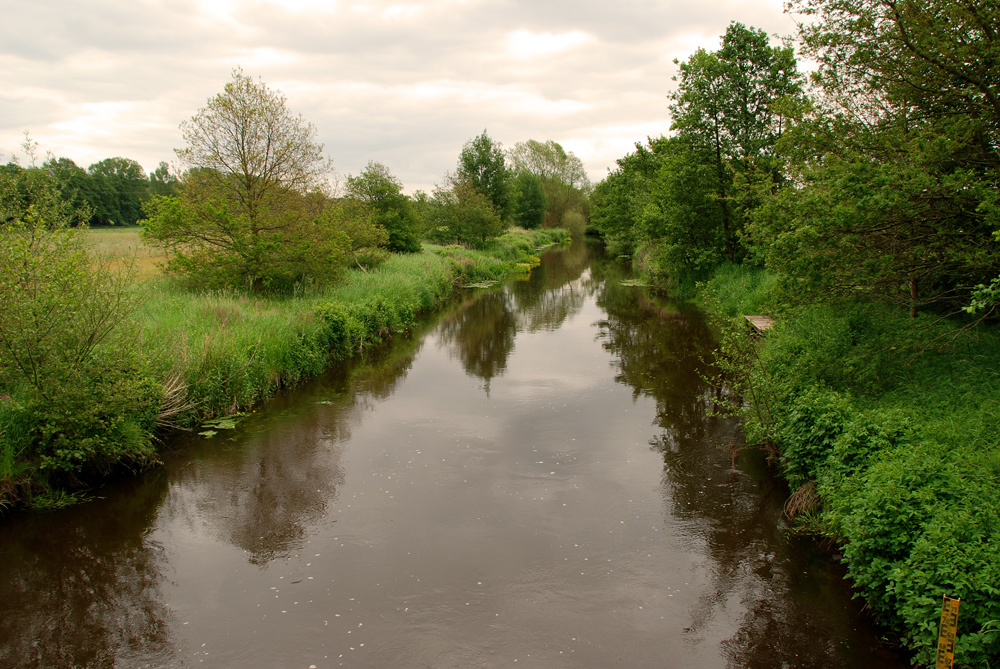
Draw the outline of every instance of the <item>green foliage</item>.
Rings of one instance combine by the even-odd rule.
[[[436,189],[427,215],[428,227],[427,238],[437,243],[447,244],[459,242],[480,249],[507,230],[507,225],[498,213],[490,200],[470,182],[456,177],[450,179],[449,187]]]
[[[642,218],[647,206],[651,203],[653,186],[663,162],[662,155],[667,138],[649,138],[646,145],[637,143],[635,152],[616,160],[617,166],[606,178],[596,185],[591,196],[592,207],[590,219],[591,225],[604,239],[609,251],[616,255],[632,255],[644,241]]]
[[[703,299],[707,298],[712,310],[728,318],[734,318],[747,314],[751,315],[773,313],[777,305],[773,297],[775,284],[774,277],[762,268],[746,265],[723,263],[716,268],[711,278],[704,286],[702,292]]]
[[[323,282],[336,279],[345,256],[345,236],[322,215],[326,199],[323,188],[330,164],[322,158],[322,145],[315,143],[315,128],[287,110],[284,96],[236,70],[232,81],[181,128],[188,147],[176,153],[190,168],[179,196],[153,199],[144,228],[145,239],[163,246],[172,256],[169,269],[188,277],[192,284],[203,287],[236,286],[252,289],[286,289],[305,281]]]
[[[791,153],[814,147],[813,153],[790,162],[789,168],[797,187],[784,189],[761,206],[748,230],[770,268],[778,275],[789,297],[804,301],[854,294],[906,304],[915,316],[919,309],[933,304],[958,305],[966,303],[973,286],[1000,272],[1000,259],[990,240],[996,223],[982,213],[984,202],[995,196],[992,186],[979,169],[972,169],[961,159],[965,149],[964,132],[956,127],[952,137],[945,136],[947,122],[926,123],[900,117],[883,122],[876,136],[857,126],[816,119],[789,132],[782,147]]]
[[[500,219],[506,222],[511,212],[511,174],[507,167],[502,146],[492,140],[484,129],[482,134],[466,142],[460,154],[457,169],[458,180],[471,185],[473,189],[485,196]]]
[[[74,216],[51,177],[33,170],[0,175],[0,295],[0,461],[0,478],[9,495],[30,497],[36,485],[75,483],[77,475],[100,475],[122,462],[140,466],[154,459],[150,434],[160,402],[160,386],[150,379],[136,347],[136,335],[126,324],[142,297],[132,286],[128,271],[87,252],[83,228],[69,226]]]
[[[70,159],[52,157],[43,164],[43,170],[51,176],[62,200],[66,202],[74,213],[71,217],[71,224],[76,225],[89,222],[96,208],[90,200],[92,195],[92,180],[87,171],[77,165]]]
[[[152,196],[171,196],[178,195],[181,187],[181,183],[178,175],[173,172],[170,167],[165,161],[161,161],[156,169],[149,174],[149,194]]]
[[[719,232],[726,259],[733,263],[746,254],[741,245],[741,232],[755,203],[747,192],[739,192],[736,185],[747,182],[733,178],[752,172],[763,172],[775,188],[782,182],[781,165],[774,157],[773,148],[789,123],[786,112],[799,106],[794,101],[802,99],[802,77],[798,74],[791,46],[771,47],[766,32],[734,22],[728,27],[720,50],[711,53],[699,48],[680,68],[679,86],[672,96],[672,128],[689,146],[683,161],[693,167],[700,164],[703,173],[715,172],[710,180],[702,182],[703,200],[710,195],[716,200]]]
[[[824,92],[819,109],[780,148],[791,159],[791,176],[798,186],[795,194],[781,194],[752,233],[776,270],[785,274],[791,290],[806,297],[853,292],[909,304],[913,316],[925,307],[949,309],[969,304],[970,293],[983,286],[973,297],[973,310],[993,307],[995,296],[986,286],[1000,271],[1000,256],[989,235],[1000,227],[997,204],[1000,161],[1000,97],[995,70],[1000,47],[1000,11],[994,2],[955,3],[942,0],[860,0],[797,0],[790,8],[805,15],[800,32],[806,53],[819,64],[814,78]]]
[[[154,198],[148,208],[148,217],[143,223],[143,238],[163,247],[169,255],[167,271],[182,278],[188,286],[200,289],[241,288],[284,291],[305,283],[323,284],[339,280],[347,264],[376,265],[386,257],[381,248],[389,238],[385,230],[372,222],[370,211],[363,206],[339,201],[324,202],[300,196],[287,203],[275,227],[255,226],[250,218],[232,207],[225,191],[218,190],[215,180],[197,172],[188,175],[182,196]]]
[[[541,178],[530,172],[522,171],[517,173],[512,182],[513,202],[513,222],[517,225],[526,229],[534,229],[540,227],[546,216],[547,198]]]
[[[814,485],[820,501],[809,523],[843,543],[849,576],[884,623],[898,631],[915,652],[918,665],[932,665],[942,594],[962,598],[958,649],[963,663],[975,667],[1000,660],[1000,640],[990,622],[998,619],[1000,556],[993,548],[1000,542],[1000,426],[995,417],[1000,401],[1000,332],[992,329],[955,334],[955,323],[922,321],[916,330],[906,311],[873,304],[838,302],[782,311],[780,323],[755,341],[739,325],[724,337],[719,364],[729,375],[732,401],[728,405],[744,416],[747,435],[764,443],[778,458],[793,489]],[[739,312],[740,284],[754,291],[768,281],[747,282],[741,272],[730,269],[709,283],[714,293],[729,294],[730,309]]]
[[[350,176],[347,181],[347,195],[358,200],[370,207],[373,222],[388,231],[388,239],[385,245],[390,251],[410,253],[420,251],[420,244],[418,234],[419,225],[418,218],[411,205],[409,198],[402,194],[402,185],[383,164],[371,161],[358,177]]]
[[[815,386],[787,400],[778,422],[777,437],[780,441],[783,472],[792,489],[797,489],[809,481],[815,480],[820,467],[832,453],[834,444],[843,431],[849,404],[849,400],[835,392]]]
[[[142,204],[149,196],[150,183],[142,167],[135,160],[119,157],[105,159],[89,166],[88,171],[89,179],[85,189],[86,198],[94,213],[89,224],[102,226],[125,225],[135,225],[143,217]]]
[[[515,174],[531,173],[538,177],[545,194],[545,211],[544,226],[549,227],[568,227],[566,217],[577,218],[581,216],[586,219],[589,213],[590,205],[588,196],[592,188],[582,161],[571,152],[567,152],[559,143],[549,140],[543,143],[534,139],[526,142],[518,142],[507,154]]]
[[[646,273],[663,281],[703,280],[711,269],[725,259],[724,214],[723,202],[718,196],[718,172],[712,164],[711,157],[684,135],[660,141],[656,148],[661,161],[659,169],[649,185],[649,200],[640,214],[638,226],[647,242],[644,246],[651,252]]]

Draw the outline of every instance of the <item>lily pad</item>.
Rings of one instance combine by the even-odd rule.
[[[225,417],[211,420],[202,423],[202,427],[210,428],[218,430],[219,429],[227,429],[225,430],[235,429],[237,419],[234,417]]]
[[[200,432],[198,434],[207,438],[210,438],[218,434],[218,432],[214,430],[208,430]]]

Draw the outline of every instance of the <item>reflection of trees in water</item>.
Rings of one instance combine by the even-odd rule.
[[[490,381],[505,372],[508,358],[513,349],[517,328],[517,322],[507,291],[495,291],[484,293],[469,301],[441,322],[438,332],[441,344],[452,347],[452,354],[457,356],[468,374],[484,379],[488,394]]]
[[[450,347],[467,373],[484,380],[487,394],[492,379],[505,373],[517,332],[554,329],[580,310],[591,287],[585,275],[593,251],[590,245],[579,242],[569,248],[543,254],[539,265],[527,277],[513,282],[503,290],[482,293],[473,297],[442,319],[438,331],[441,344]]]
[[[705,430],[708,386],[701,376],[707,367],[703,361],[710,351],[712,335],[701,313],[690,307],[651,300],[641,288],[621,286],[621,278],[606,269],[597,303],[606,311],[606,318],[597,323],[604,348],[613,354],[617,381],[633,388],[633,396],[645,395],[654,398],[657,404],[657,420],[670,440],[702,434]]]
[[[340,463],[342,442],[338,439],[350,430],[338,420],[340,411],[326,411],[327,407],[312,406],[308,412],[296,413],[293,420],[262,430],[240,444],[238,456],[225,458],[207,458],[179,472],[172,484],[165,511],[171,519],[184,518],[195,527],[206,527],[221,539],[247,552],[250,563],[263,564],[286,555],[303,545],[306,525],[322,517],[344,478]],[[330,421],[329,414],[339,415]]]
[[[857,633],[859,612],[836,567],[805,538],[789,538],[781,513],[787,490],[770,472],[764,454],[754,449],[739,455],[739,468],[734,468],[732,454],[719,446],[739,442],[738,425],[729,419],[708,419],[705,432],[672,439],[663,434],[651,444],[664,455],[664,480],[676,517],[688,519],[704,540],[712,558],[712,588],[691,613],[691,634],[696,637],[737,597],[746,609],[737,632],[722,645],[732,667],[764,668],[779,666],[810,667],[847,666],[902,667],[902,661],[883,654],[874,635]]]
[[[354,361],[346,371],[346,375],[359,402],[370,402],[389,398],[408,373],[430,327],[431,322],[426,320],[407,333],[394,336],[390,344],[365,355],[364,359]]]
[[[121,658],[140,652],[147,656],[168,648],[167,611],[161,600],[162,560],[158,548],[145,539],[166,490],[165,472],[155,472],[132,491],[56,513],[34,513],[7,520],[0,529],[0,667],[28,667],[115,666]]]
[[[620,270],[602,263],[594,266],[594,273],[604,281],[597,300],[608,316],[598,324],[605,348],[615,355],[616,381],[632,387],[634,396],[645,395],[657,400],[657,425],[663,430],[650,444],[664,455],[664,492],[671,498],[673,516],[691,521],[691,528],[703,537],[713,561],[712,588],[691,613],[690,635],[696,639],[736,597],[746,609],[739,631],[723,644],[731,667],[780,667],[854,666],[869,660],[853,655],[864,637],[855,634],[851,647],[843,641],[856,627],[848,592],[826,560],[807,544],[790,545],[780,511],[787,492],[772,476],[760,452],[742,454],[738,471],[727,445],[741,443],[737,422],[707,415],[714,390],[702,378],[713,337],[699,311],[649,299],[642,289],[622,287]],[[891,659],[882,665],[873,657],[869,666],[901,666]]]
[[[209,528],[223,540],[247,552],[249,562],[262,565],[302,548],[310,525],[323,518],[346,477],[341,463],[345,443],[350,440],[351,432],[379,399],[387,397],[409,370],[421,340],[408,339],[368,357],[344,374],[335,388],[315,391],[321,401],[310,401],[300,393],[278,400],[268,413],[274,417],[242,440],[237,449],[225,453],[218,449],[176,475],[166,505],[170,516],[190,518],[190,522]],[[281,416],[282,404],[296,407],[287,418]]]

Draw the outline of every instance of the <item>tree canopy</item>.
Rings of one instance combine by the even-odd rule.
[[[586,216],[589,212],[589,202],[588,197],[591,187],[582,161],[571,152],[567,152],[559,143],[552,140],[541,142],[529,139],[525,142],[518,142],[508,153],[508,159],[515,173],[528,173],[538,176],[545,194],[545,218],[544,222],[547,227],[557,227],[565,225],[567,214]]]
[[[402,193],[402,183],[381,163],[370,161],[362,172],[357,176],[349,176],[346,188],[348,196],[361,202],[370,208],[375,223],[385,228],[388,233],[388,241],[387,248],[391,251],[410,253],[419,251],[421,247],[418,236],[419,222],[408,197]]]
[[[457,170],[458,177],[469,184],[489,200],[500,218],[505,219],[509,217],[511,204],[510,191],[511,174],[507,167],[504,152],[500,143],[494,141],[484,129],[482,134],[466,142],[460,153]]]
[[[222,92],[209,99],[206,106],[180,126],[188,147],[176,151],[178,156],[189,167],[180,196],[155,198],[144,226],[146,237],[166,247],[172,255],[168,268],[201,285],[241,285],[251,289],[287,287],[307,279],[319,282],[335,279],[353,253],[349,230],[373,226],[370,214],[354,208],[339,210],[336,216],[322,214],[331,205],[326,189],[330,163],[322,157],[322,145],[315,142],[316,128],[287,109],[285,96],[236,69]],[[363,217],[363,221],[354,220],[344,213]]]

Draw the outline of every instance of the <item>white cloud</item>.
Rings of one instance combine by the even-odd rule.
[[[9,3],[0,32],[0,150],[8,154],[21,144],[23,129],[29,129],[42,148],[85,165],[115,154],[136,159],[148,169],[172,157],[181,140],[177,126],[222,88],[236,65],[287,95],[289,108],[313,123],[340,172],[358,173],[370,159],[385,162],[410,189],[432,185],[454,164],[463,143],[485,129],[506,147],[529,138],[558,141],[581,157],[595,181],[637,141],[665,132],[669,125],[667,95],[672,86],[673,58],[685,58],[699,46],[714,50],[731,19],[773,32],[792,33],[794,22],[781,13],[780,0],[732,0],[695,6],[677,0],[541,2],[534,0],[339,0],[178,0],[170,4],[128,0],[52,1]]]
[[[506,38],[506,50],[509,57],[522,60],[528,60],[567,51],[596,41],[592,36],[580,31],[576,31],[558,34],[546,33],[536,33],[521,29],[508,34]]]

